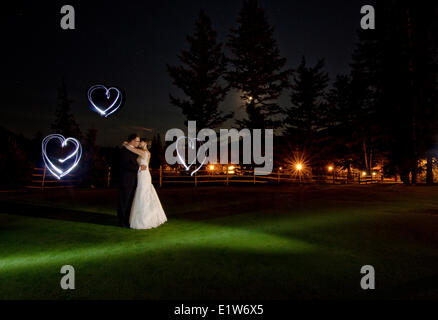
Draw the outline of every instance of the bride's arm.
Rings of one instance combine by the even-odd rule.
[[[130,151],[134,153],[143,157],[145,156],[145,151],[136,148],[131,146],[126,142],[124,142],[123,145],[125,147]]]

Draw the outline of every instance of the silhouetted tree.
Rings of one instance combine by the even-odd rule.
[[[353,111],[353,106],[352,87],[351,78],[347,75],[337,75],[327,95],[328,110],[327,115],[327,119],[329,127],[340,126],[349,127],[356,119],[356,115]]]
[[[29,151],[30,159],[34,166],[39,167],[41,167],[43,164],[41,149],[41,144],[43,139],[43,135],[41,131],[37,131],[34,135],[33,139],[32,139],[30,144],[31,146]]]
[[[248,119],[237,120],[238,126],[250,128],[275,128],[280,123],[276,117],[281,114],[282,110],[277,101],[284,89],[289,86],[289,80],[292,70],[288,69],[281,71],[286,63],[286,58],[280,56],[280,52],[273,36],[273,28],[269,23],[263,8],[259,7],[256,0],[244,0],[238,19],[238,28],[230,30],[229,40],[227,44],[233,54],[230,58],[231,68],[226,77],[231,86],[241,92],[242,105],[246,111]]]
[[[224,100],[229,88],[221,83],[221,79],[226,69],[226,60],[222,50],[222,44],[217,42],[217,37],[216,32],[212,27],[210,18],[201,9],[196,24],[194,36],[187,36],[187,40],[189,44],[189,50],[183,51],[178,57],[182,64],[179,66],[171,66],[167,65],[167,70],[173,81],[173,84],[182,90],[188,99],[183,99],[177,98],[170,94],[170,102],[181,109],[186,118],[185,125],[188,120],[195,120],[199,129],[210,127],[216,127],[234,115],[230,113],[225,114],[219,110],[220,103]]]
[[[74,116],[71,111],[71,105],[74,101],[69,98],[66,85],[64,79],[62,79],[60,87],[58,89],[58,104],[55,111],[55,115],[56,117],[54,121],[51,125],[51,128],[57,133],[61,134],[65,137],[73,137],[80,140],[82,136],[78,123],[76,121]]]
[[[361,62],[361,67],[355,69],[361,71],[355,75],[368,75],[367,79],[356,77],[366,83],[359,88],[372,88],[366,94],[370,93],[377,116],[375,120],[382,136],[390,159],[390,166],[398,172],[405,183],[416,183],[418,163],[419,159],[427,157],[427,153],[434,145],[437,132],[436,75],[436,40],[437,34],[432,25],[437,19],[436,5],[430,3],[426,4],[409,1],[395,1],[389,2],[377,1],[376,11],[380,13],[375,24],[380,26],[370,32],[364,30],[359,33],[360,40],[355,60]]]
[[[0,188],[12,188],[21,187],[30,181],[33,167],[28,155],[30,145],[30,140],[26,139],[23,135],[17,135],[2,127],[0,127],[0,141],[3,148],[0,149]]]
[[[327,119],[328,129],[325,133],[326,138],[324,148],[328,159],[339,168],[346,169],[351,173],[351,167],[353,163],[357,163],[361,155],[360,150],[358,147],[357,135],[355,134],[356,124],[359,120],[354,108],[352,81],[350,76],[346,75],[337,75],[327,95]]]
[[[303,149],[310,151],[314,142],[317,132],[327,127],[328,122],[327,115],[327,104],[325,100],[325,91],[327,87],[329,78],[326,72],[322,71],[324,64],[324,60],[320,59],[314,67],[310,67],[306,66],[306,62],[303,56],[301,62],[296,70],[291,86],[292,90],[291,97],[292,106],[286,108],[286,116],[284,123],[286,131],[286,135],[295,140],[295,145],[299,150],[303,151]]]

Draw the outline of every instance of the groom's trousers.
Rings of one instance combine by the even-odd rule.
[[[129,227],[130,212],[137,184],[137,172],[125,171],[120,177],[120,181],[118,199],[118,222],[119,226],[125,227]]]

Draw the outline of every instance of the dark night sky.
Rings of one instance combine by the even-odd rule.
[[[114,145],[125,139],[128,133],[135,132],[150,137],[153,132],[164,133],[168,128],[177,127],[184,128],[182,113],[169,102],[168,94],[180,92],[172,85],[165,67],[166,63],[177,64],[176,55],[186,47],[185,35],[192,33],[199,9],[203,8],[211,18],[221,42],[225,42],[229,29],[236,26],[237,15],[242,5],[241,1],[161,0],[157,1],[110,1],[100,2],[82,1],[52,2],[40,1],[2,9],[2,31],[4,62],[2,79],[5,97],[0,125],[31,138],[38,129],[45,134],[50,133],[49,124],[53,121],[58,87],[63,75],[66,81],[70,95],[75,101],[72,108],[83,132],[92,124],[99,130],[98,143],[102,145]],[[354,0],[332,1],[301,0],[277,1],[259,0],[260,5],[266,10],[269,21],[275,27],[275,35],[281,54],[287,58],[287,66],[295,68],[303,54],[312,65],[318,58],[325,58],[326,68],[332,78],[338,73],[349,72],[349,63],[361,17],[360,7],[367,2]],[[103,118],[89,110],[86,92],[93,83],[120,87],[125,91],[127,99],[124,108],[110,118]],[[61,30],[59,23],[61,18],[60,9],[63,4],[73,5],[76,11],[76,30]],[[236,110],[238,117],[244,114],[240,108],[237,93],[231,91],[223,105],[223,110]],[[279,99],[283,105],[289,104],[287,92]]]

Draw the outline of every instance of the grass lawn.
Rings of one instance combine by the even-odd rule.
[[[159,228],[148,230],[123,229],[116,226],[116,190],[62,190],[39,192],[0,192],[0,299],[293,299],[381,299],[438,299],[438,187],[391,185],[357,186],[287,186],[165,187],[157,190],[169,220]],[[62,265],[73,265],[76,272],[76,290],[62,290],[60,286]],[[373,265],[376,272],[376,290],[362,290],[360,286],[362,265]]]

